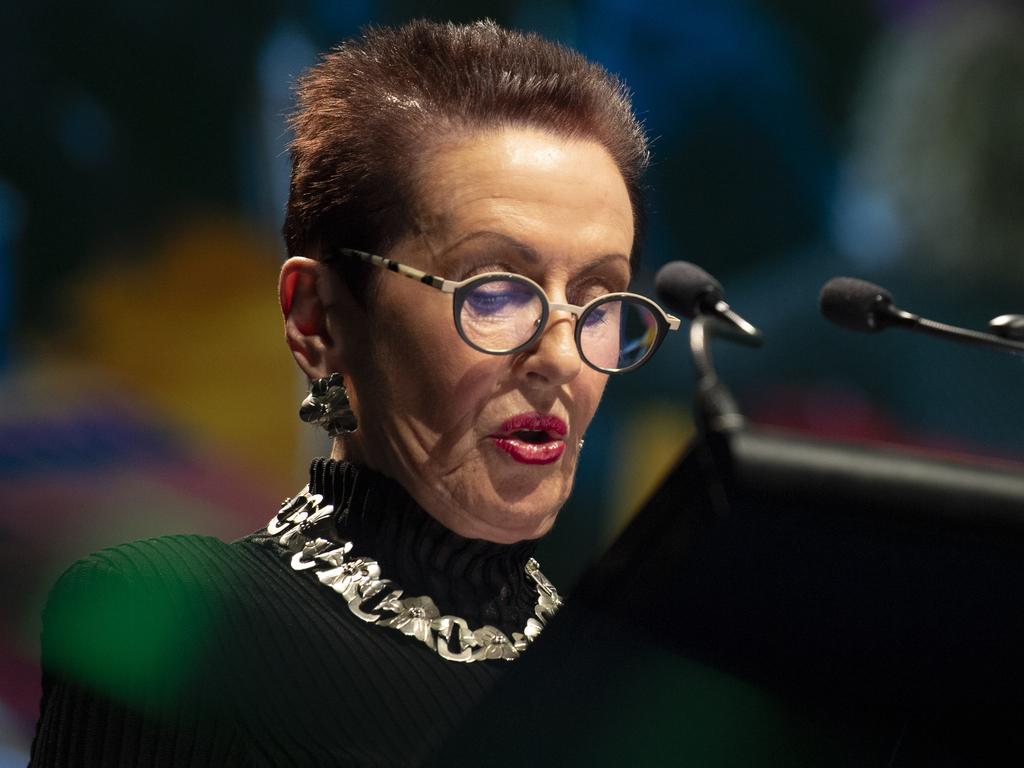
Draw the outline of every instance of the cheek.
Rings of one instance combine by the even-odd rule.
[[[371,349],[372,367],[377,371],[376,384],[369,396],[374,400],[376,410],[386,409],[389,420],[411,422],[422,440],[444,435],[446,442],[457,436],[464,435],[494,392],[497,367],[502,359],[479,354],[467,346],[458,335],[451,317],[450,306],[436,307],[443,302],[423,302],[413,315],[382,311],[373,326]]]
[[[596,412],[608,380],[608,376],[586,367],[578,376],[573,389],[573,395],[578,408],[577,418],[583,419],[581,433],[586,428]]]

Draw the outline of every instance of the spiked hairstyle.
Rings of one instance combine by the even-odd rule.
[[[603,146],[616,164],[628,190],[634,214],[635,233],[631,259],[635,265],[644,228],[641,176],[649,161],[647,138],[632,109],[629,94],[621,81],[575,51],[532,34],[509,31],[488,20],[462,26],[418,20],[396,28],[372,27],[328,53],[298,80],[296,109],[291,118],[292,175],[284,231],[288,254],[314,256],[327,245],[384,253],[413,227],[411,215],[423,160],[433,151],[461,135],[505,126],[538,128],[566,138],[592,140]],[[339,265],[356,294],[361,295],[366,278],[365,265],[355,260]]]

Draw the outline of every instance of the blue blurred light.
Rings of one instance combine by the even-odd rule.
[[[79,166],[90,169],[98,168],[108,163],[113,155],[114,143],[114,131],[112,122],[108,114],[94,98],[84,93],[78,93],[69,97],[62,110],[57,125],[57,140],[68,155]]]
[[[512,26],[516,28],[535,32],[546,38],[557,40],[572,47],[577,47],[579,26],[574,8],[568,2],[557,2],[538,0],[531,0],[517,4]]]
[[[317,48],[304,26],[289,20],[281,20],[270,31],[260,49],[256,63],[259,92],[257,120],[243,122],[239,148],[239,178],[241,182],[241,197],[245,206],[257,217],[270,222],[275,228],[280,227],[288,196],[291,165],[287,150],[289,138],[286,118],[293,106],[292,89],[296,78],[316,61]]]
[[[260,51],[257,65],[261,95],[265,100],[286,104],[291,101],[291,89],[295,79],[304,70],[315,62],[317,50],[304,28],[291,22],[283,21],[277,24],[269,34]]]
[[[373,20],[377,4],[369,0],[315,0],[312,4],[312,14],[317,30],[329,39],[336,41],[355,34],[361,26],[368,24]]]
[[[821,236],[828,223],[829,202],[834,194],[836,151],[823,117],[811,98],[801,46],[762,5],[742,0],[682,0],[673,4],[645,4],[622,0],[585,0],[580,11],[580,49],[626,80],[633,91],[635,108],[653,135],[654,172],[688,147],[707,154],[690,156],[685,167],[708,175],[658,179],[661,188],[653,190],[652,209],[655,213],[673,198],[699,200],[705,190],[718,196],[703,201],[715,216],[696,215],[675,225],[677,242],[667,245],[675,254],[697,249],[698,260],[714,256],[708,249],[716,246],[727,262],[750,261],[754,252],[774,256],[786,249],[801,247]],[[745,222],[747,246],[715,229],[730,215]],[[656,214],[651,220],[652,231],[665,223]]]
[[[872,185],[860,178],[855,168],[844,173],[834,205],[831,224],[832,238],[841,253],[862,268],[875,270],[895,265],[906,247],[906,231],[890,195],[876,185]]]

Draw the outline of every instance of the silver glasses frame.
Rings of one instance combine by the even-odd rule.
[[[574,338],[580,358],[589,367],[602,373],[617,374],[635,370],[648,361],[658,349],[669,331],[678,331],[681,319],[667,313],[654,301],[639,294],[628,292],[618,292],[602,295],[581,306],[550,301],[544,289],[536,282],[525,276],[514,273],[496,272],[481,273],[460,281],[447,280],[381,256],[350,248],[338,248],[333,252],[341,256],[357,257],[363,261],[412,279],[453,296],[453,318],[457,332],[466,344],[483,353],[495,355],[514,354],[532,346],[545,331],[551,311],[569,312],[575,319]],[[498,279],[522,283],[536,291],[542,299],[542,313],[530,338],[511,350],[495,350],[482,347],[468,338],[463,329],[460,318],[463,304],[470,288],[477,284]],[[584,323],[580,322],[585,315],[602,304],[626,298],[651,310],[657,326],[656,338],[643,358],[628,367],[613,369],[598,367],[584,353],[581,339]]]

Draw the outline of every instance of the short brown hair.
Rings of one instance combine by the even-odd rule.
[[[312,247],[340,246],[384,253],[412,226],[404,217],[411,209],[417,155],[450,132],[516,125],[541,128],[566,137],[592,139],[606,148],[622,175],[633,207],[635,230],[631,259],[635,265],[644,227],[641,175],[650,160],[645,132],[632,111],[629,94],[621,81],[577,52],[533,34],[505,30],[490,20],[464,25],[417,20],[397,28],[372,27],[328,53],[298,81],[298,104],[291,118],[292,175],[284,231],[289,255],[307,255]],[[351,281],[359,282],[356,263],[342,270]]]

